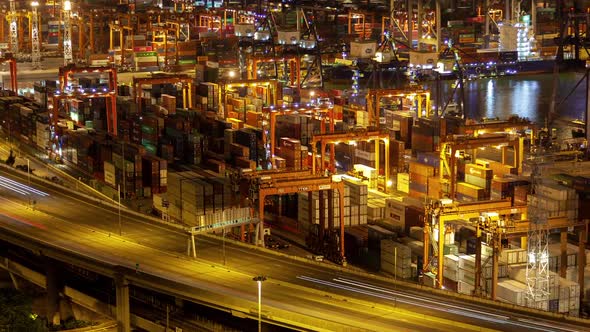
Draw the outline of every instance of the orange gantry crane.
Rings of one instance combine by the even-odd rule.
[[[385,189],[389,180],[390,174],[389,141],[390,137],[388,133],[383,133],[379,131],[374,131],[359,130],[346,133],[333,133],[313,135],[311,140],[312,156],[312,169],[314,173],[322,172],[326,169],[328,169],[333,173],[335,172],[334,145],[340,143],[345,143],[352,144],[357,142],[355,141],[375,141],[375,167],[379,172],[380,166],[380,142],[384,140],[385,146],[385,165],[384,169],[385,183]],[[326,147],[329,143],[332,145],[332,152],[330,156],[329,166],[325,167],[326,155]],[[317,143],[320,143],[320,165],[317,165],[316,156],[317,158]]]
[[[98,98],[107,98],[108,102],[106,103],[107,111],[107,129],[110,134],[117,136],[117,112],[116,107],[117,85],[117,72],[115,68],[109,67],[81,67],[72,65],[60,67],[59,74],[60,89],[52,97],[52,101],[50,117],[50,122],[53,127],[57,126],[59,114],[59,100],[68,99],[76,97],[87,99]],[[108,84],[107,88],[100,90],[92,89],[88,91],[78,87],[73,87],[70,83],[73,74],[85,74],[83,73],[94,74],[108,73]]]
[[[422,269],[425,272],[433,272],[436,276],[436,287],[440,288],[443,284],[445,231],[448,223],[454,223],[460,220],[476,229],[478,243],[476,248],[475,267],[475,289],[481,288],[481,279],[482,267],[487,266],[482,260],[481,244],[483,233],[488,235],[487,244],[492,248],[493,252],[489,259],[492,264],[492,280],[490,292],[490,297],[495,300],[497,295],[497,289],[499,265],[499,260],[502,250],[501,240],[513,238],[526,238],[531,226],[531,221],[526,219],[528,211],[527,205],[513,206],[509,199],[484,202],[452,203],[434,202],[426,207],[424,234],[424,257]],[[562,235],[561,244],[561,250],[562,258],[567,255],[567,230],[576,229],[579,233],[579,245],[578,258],[579,262],[585,262],[585,241],[588,228],[588,221],[573,221],[565,217],[552,217],[547,219],[547,224],[542,226],[545,229],[554,231],[560,230]],[[481,217],[487,213],[492,213],[499,216],[499,221],[487,221]],[[578,281],[582,286],[584,281],[583,272],[578,274]],[[434,235],[433,229],[439,230],[437,239]],[[559,272],[562,276],[566,274],[565,267]]]
[[[311,206],[313,192],[318,191],[320,196],[319,203],[320,216],[317,231],[312,229],[306,240],[308,245],[312,251],[325,255],[329,259],[341,264],[346,264],[344,245],[344,182],[334,182],[331,177],[313,175],[306,171],[290,171],[286,172],[274,171],[262,171],[245,175],[245,180],[255,187],[252,192],[244,189],[244,194],[248,193],[249,197],[257,201],[258,214],[260,221],[256,234],[256,243],[264,246],[264,209],[267,197],[275,195],[283,195],[302,192],[307,192],[309,196],[309,212],[311,221],[313,210]],[[334,189],[339,192],[339,226],[335,228],[334,221]],[[328,196],[328,216],[324,215],[326,210],[324,194]]]
[[[440,159],[439,174],[441,183],[449,183],[449,187],[448,198],[455,199],[457,180],[457,159],[456,155],[462,153],[459,151],[467,150],[471,150],[473,154],[473,159],[476,159],[477,148],[493,146],[501,150],[502,164],[508,164],[508,160],[512,159],[512,166],[517,168],[519,175],[522,171],[522,165],[524,158],[524,138],[513,135],[503,134],[491,134],[486,136],[482,135],[477,137],[466,136],[448,137],[450,140],[443,139],[440,145]],[[512,152],[512,158],[508,158],[508,154]]]
[[[252,57],[249,62],[251,63],[248,67],[248,79],[258,79],[258,70],[259,64],[266,64],[271,63],[277,66],[282,63],[285,67],[284,71],[289,73],[289,80],[288,84],[291,86],[296,86],[299,92],[301,83],[300,70],[300,58],[297,56],[282,56],[277,57]]]
[[[380,113],[380,104],[383,99],[397,99],[399,106],[403,107],[404,99],[413,104],[409,107],[415,107],[415,110],[417,117],[427,117],[431,116],[431,111],[430,92],[421,88],[411,88],[407,89],[369,89],[366,96],[367,103],[368,121],[369,126],[379,127]]]
[[[141,114],[142,112],[142,107],[141,98],[144,84],[182,84],[183,102],[183,108],[193,108],[192,97],[192,87],[194,79],[186,75],[175,75],[171,76],[156,76],[140,78],[133,78],[133,90],[135,94],[135,98],[137,103],[138,113]]]

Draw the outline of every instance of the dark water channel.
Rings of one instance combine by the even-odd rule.
[[[544,124],[546,118],[550,111],[554,78],[553,74],[538,74],[534,75],[525,75],[507,76],[495,78],[482,78],[474,80],[470,80],[465,83],[465,110],[468,117],[478,119],[485,117],[497,117],[504,119],[514,115],[525,117],[539,124]],[[556,117],[562,120],[584,119],[586,83],[584,79],[576,89],[576,85],[583,77],[585,73],[570,72],[560,74],[558,78],[555,113]],[[452,81],[443,81],[442,88],[442,100],[446,102],[453,91]],[[437,92],[434,82],[427,82],[422,84],[431,90],[433,95],[435,101]]]

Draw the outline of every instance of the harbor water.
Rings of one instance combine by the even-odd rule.
[[[551,108],[552,94],[554,83],[554,74],[536,74],[534,75],[517,75],[492,78],[483,78],[465,81],[465,113],[467,117],[479,120],[485,117],[490,118],[497,117],[501,119],[506,119],[513,115],[527,118],[541,126],[545,123]],[[562,120],[553,125],[559,128],[559,123],[564,123],[570,120],[583,119],[586,105],[586,83],[583,72],[570,72],[558,74],[557,88],[555,100],[555,120]],[[448,101],[453,92],[453,81],[442,81],[441,93],[443,103]],[[422,84],[432,91],[433,101],[437,100],[436,83],[431,81]],[[582,79],[582,81],[576,89],[576,84]]]

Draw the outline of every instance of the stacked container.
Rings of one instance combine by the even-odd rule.
[[[345,186],[349,188],[350,200],[350,207],[351,225],[367,224],[367,213],[368,193],[368,189],[367,185],[357,179],[349,178],[348,177],[343,179]]]
[[[413,277],[411,262],[411,256],[412,254],[410,248],[404,245],[389,239],[381,240],[381,271],[394,275],[398,278],[405,279]]]

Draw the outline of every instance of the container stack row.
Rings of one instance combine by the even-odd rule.
[[[319,126],[315,126],[313,121],[309,116],[301,115],[285,115],[276,117],[276,135],[275,139],[278,137],[288,137],[300,140],[303,145],[309,145],[312,134],[317,130],[319,134]]]
[[[409,162],[409,196],[417,198],[423,198],[427,197],[429,192],[438,192],[440,188],[434,188],[436,187],[440,187],[440,185],[437,186],[439,180],[437,175],[439,170],[433,165],[436,165],[435,159],[425,159],[419,160],[414,160]]]
[[[386,239],[381,241],[381,271],[396,276],[397,278],[404,279],[412,278],[414,275],[412,269],[411,250],[409,247],[395,241]]]
[[[547,218],[556,217],[565,217],[571,220],[575,220],[578,215],[578,195],[575,189],[562,185],[548,179],[546,179],[541,183],[535,186],[535,194],[529,194],[527,198],[529,207],[534,209],[541,210],[545,213]]]
[[[311,227],[311,224],[319,224],[320,212],[319,192],[313,192],[312,197],[311,206],[309,200],[308,193],[298,193],[298,211],[297,216],[299,225],[299,229],[305,233],[309,231]],[[335,228],[340,228],[340,194],[338,191],[334,191],[333,198],[333,224]],[[346,227],[351,226],[352,221],[350,216],[351,208],[349,190],[345,188],[343,203],[344,201],[344,226]],[[325,224],[328,225],[328,195],[324,193],[324,205],[325,209],[324,213],[326,220]],[[311,207],[311,220],[309,219],[310,213],[310,205]]]
[[[308,162],[308,155],[309,155],[307,146],[300,144],[302,143],[298,140],[286,137],[282,137],[279,142],[279,146],[276,147],[275,151],[275,155],[285,160],[285,166],[290,169],[297,170],[307,169],[309,167]]]
[[[226,178],[213,176],[212,174],[200,174],[190,171],[176,172],[168,174],[168,190],[166,195],[169,205],[167,208],[167,214],[172,218],[190,226],[195,226],[199,225],[199,216],[216,212],[233,207],[233,199],[231,187],[229,182]]]

